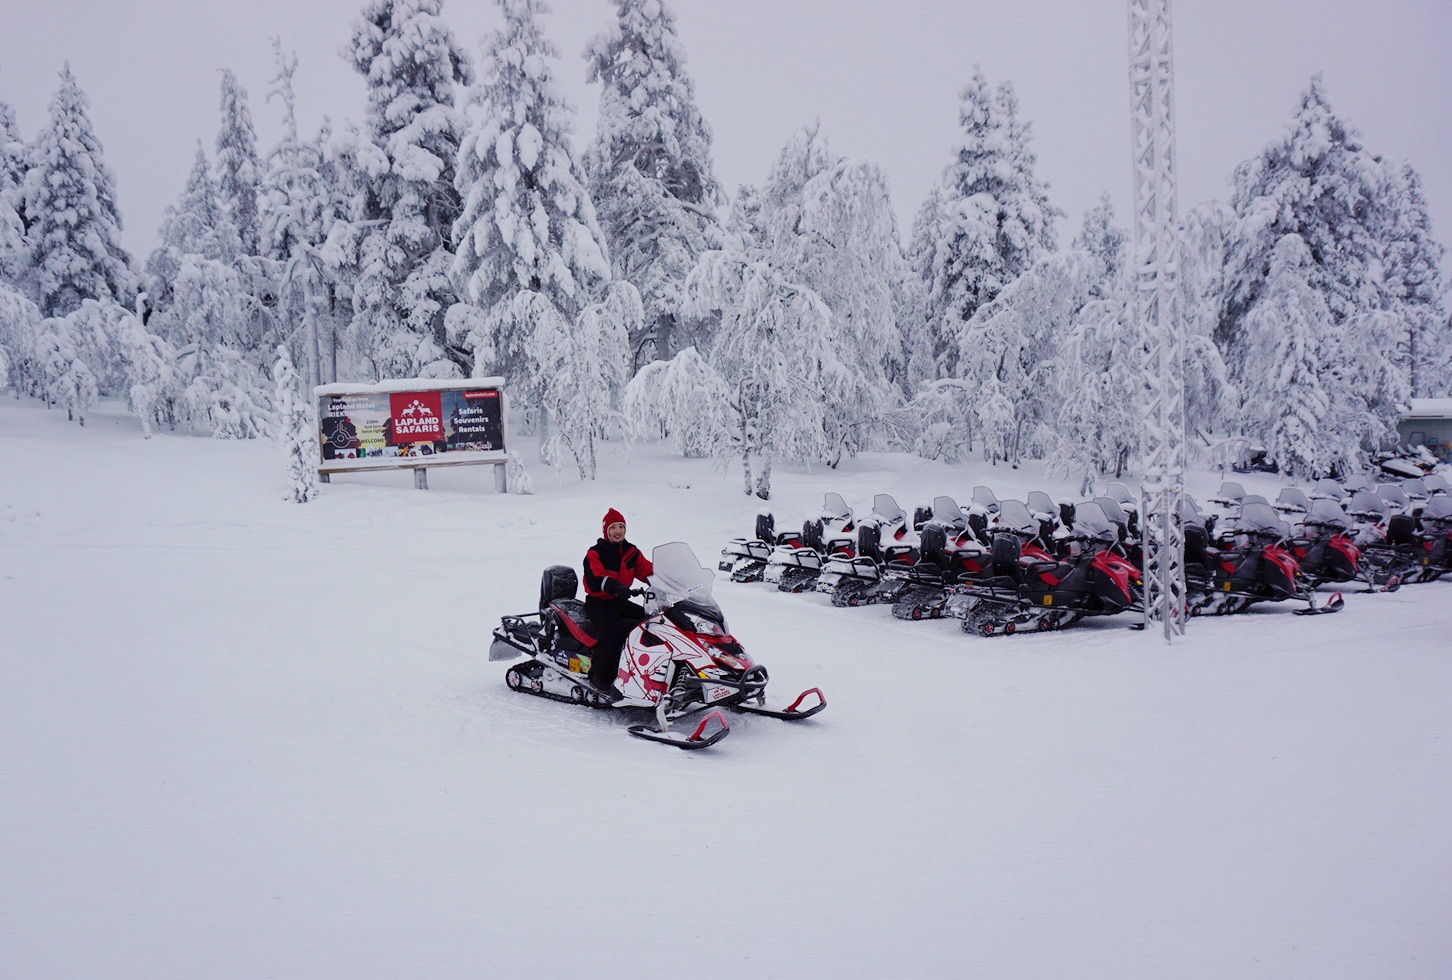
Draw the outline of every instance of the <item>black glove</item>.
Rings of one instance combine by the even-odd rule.
[[[614,597],[619,598],[626,598],[629,594],[629,590],[624,584],[613,578],[605,578],[603,584],[604,590]]]
[[[647,589],[643,587],[637,587],[629,590],[629,595],[635,597],[646,595]]]

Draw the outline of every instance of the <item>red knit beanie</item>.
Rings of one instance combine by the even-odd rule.
[[[606,513],[602,521],[602,532],[607,532],[610,525],[614,523],[625,523],[625,517],[617,510],[611,507]]]

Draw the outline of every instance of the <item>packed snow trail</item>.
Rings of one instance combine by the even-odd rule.
[[[536,470],[537,497],[493,496],[487,471],[437,470],[425,494],[400,473],[339,478],[310,505],[284,503],[285,470],[273,445],[138,434],[134,421],[103,409],[82,429],[33,403],[0,400],[0,587],[4,627],[0,677],[0,942],[7,976],[630,975],[664,964],[700,977],[817,975],[910,976],[1442,977],[1452,971],[1452,847],[1445,829],[1452,798],[1451,586],[1436,583],[1378,596],[1351,595],[1339,616],[1300,618],[1272,609],[1192,625],[1175,647],[1106,619],[1049,635],[980,642],[950,622],[899,623],[885,607],[834,609],[828,599],[718,581],[717,595],[733,630],[782,691],[821,686],[832,708],[800,725],[733,715],[733,736],[704,753],[682,753],[627,737],[624,718],[511,694],[486,649],[500,614],[532,609],[544,564],[578,563],[608,505],[626,513],[633,542],[685,540],[708,562],[728,537],[749,531],[757,502],[740,494],[738,475],[637,447],[633,460],[605,456],[600,480],[586,486]],[[945,466],[874,454],[829,472],[776,471],[782,521],[799,519],[830,487],[856,506],[885,490],[904,503],[986,482],[1007,498],[1040,485],[1037,470]]]

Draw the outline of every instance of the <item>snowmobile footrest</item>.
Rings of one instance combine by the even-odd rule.
[[[686,750],[695,750],[710,747],[726,737],[731,731],[724,715],[719,711],[712,711],[703,717],[694,730],[688,734],[680,731],[662,731],[650,725],[638,725],[630,727],[628,731],[633,736],[670,745]]]
[[[785,720],[801,720],[815,715],[826,707],[826,700],[819,688],[812,688],[802,693],[785,709],[773,709],[760,705],[754,705],[747,703],[740,703],[732,706],[733,710]],[[814,696],[817,703],[802,709],[801,704],[810,696]]]

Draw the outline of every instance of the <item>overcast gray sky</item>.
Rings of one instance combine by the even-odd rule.
[[[957,93],[980,63],[993,83],[1008,78],[1016,87],[1052,199],[1069,214],[1059,237],[1066,242],[1102,190],[1112,194],[1120,223],[1128,227],[1130,185],[1126,13],[1122,0],[896,0],[665,0],[675,13],[702,109],[714,130],[716,171],[728,189],[761,179],[795,126],[819,118],[837,152],[876,159],[887,171],[905,238],[912,216],[949,157],[956,130]],[[93,102],[93,120],[116,178],[127,243],[140,260],[153,247],[162,212],[183,187],[198,136],[211,148],[218,122],[218,68],[231,66],[247,89],[263,153],[278,139],[280,110],[263,102],[272,70],[271,34],[299,53],[299,122],[311,131],[326,112],[336,121],[362,118],[363,84],[337,53],[362,5],[361,0],[324,0],[215,3],[162,0],[72,0],[48,4],[5,0],[0,23],[0,97],[12,103],[27,139],[39,128],[66,59]],[[1312,73],[1324,72],[1329,97],[1375,153],[1414,164],[1423,174],[1438,239],[1452,245],[1452,4],[1440,0],[1175,0],[1174,17],[1181,209],[1228,192],[1227,178],[1236,163],[1254,154],[1286,125]],[[556,77],[577,109],[576,147],[593,132],[598,91],[584,83],[583,44],[614,17],[610,0],[555,0],[544,29],[562,51]],[[471,55],[500,16],[489,0],[446,0],[442,15]]]

